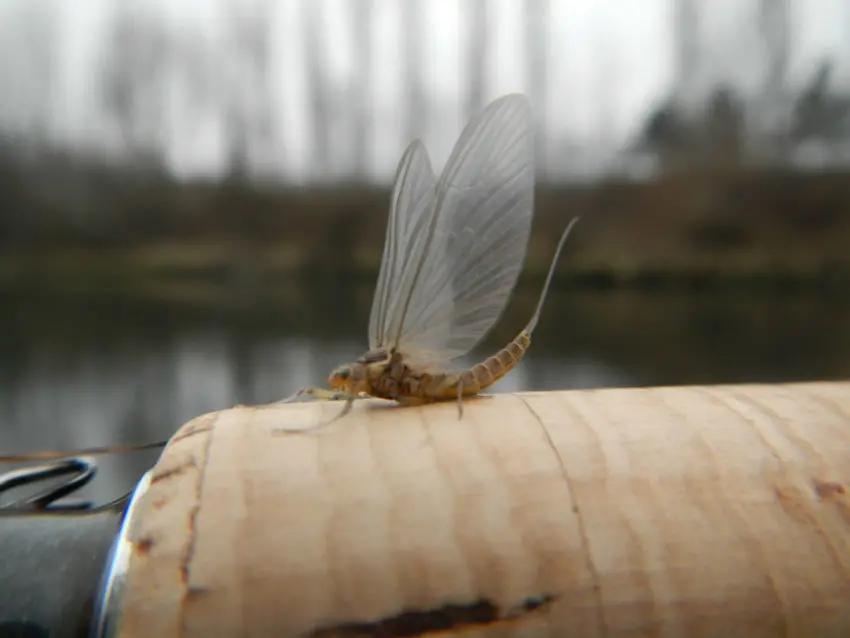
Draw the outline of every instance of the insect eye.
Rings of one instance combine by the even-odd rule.
[[[334,376],[344,380],[349,378],[350,374],[350,369],[346,367],[342,367],[337,369],[334,373]]]

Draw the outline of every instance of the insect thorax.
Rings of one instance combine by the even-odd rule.
[[[410,369],[405,365],[401,353],[395,352],[380,359],[376,356],[372,358],[369,352],[357,361],[366,369],[366,376],[371,387],[370,394],[377,397],[392,399],[405,394],[405,382],[410,374]],[[373,352],[377,354],[378,350]]]
[[[368,351],[362,355],[357,359],[357,363],[365,365],[380,363],[384,363],[389,364],[393,356],[393,353],[383,348],[376,348]]]

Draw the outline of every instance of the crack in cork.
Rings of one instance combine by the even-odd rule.
[[[582,514],[577,502],[575,489],[563,459],[554,442],[548,429],[539,414],[523,396],[515,395],[525,406],[538,423],[546,441],[557,459],[566,488],[573,505],[572,509],[575,514],[583,553],[586,565],[593,581],[594,596],[596,600],[597,618],[601,635],[609,635],[603,611],[603,603],[601,593],[601,578],[591,556],[589,538]]]
[[[194,587],[190,585],[191,566],[196,547],[197,535],[197,518],[200,511],[206,472],[209,462],[209,456],[214,434],[214,424],[218,419],[218,415],[208,427],[209,436],[203,448],[203,457],[200,462],[198,478],[195,484],[195,501],[189,513],[188,524],[189,539],[179,566],[182,581],[186,587],[184,591],[183,600],[181,606],[184,620],[181,624],[181,636],[187,635],[187,628],[185,622],[185,605],[188,600],[194,597],[195,591],[203,591],[203,588]]]
[[[191,469],[197,469],[197,462],[192,458],[185,462],[175,466],[175,467],[166,469],[160,473],[155,474],[151,480],[151,485],[153,485],[160,482],[182,474]]]

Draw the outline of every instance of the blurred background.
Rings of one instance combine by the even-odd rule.
[[[469,115],[505,92],[524,91],[532,101],[538,124],[536,215],[526,265],[510,308],[473,357],[504,345],[526,323],[559,234],[574,213],[584,215],[568,245],[529,355],[496,389],[509,390],[848,378],[850,367],[850,4],[842,0],[564,0],[78,0],[5,0],[0,6],[0,449],[7,453],[165,438],[192,416],[241,403],[267,403],[324,380],[331,368],[363,352],[395,165],[411,138],[422,137],[439,171]],[[129,490],[156,454],[103,460],[102,477],[88,494],[103,500]]]

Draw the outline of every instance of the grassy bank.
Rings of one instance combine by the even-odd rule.
[[[164,181],[95,183],[85,198],[91,217],[74,216],[57,204],[25,207],[33,216],[24,228],[7,219],[0,250],[0,285],[127,287],[155,285],[173,281],[230,284],[272,283],[295,278],[349,277],[374,280],[380,260],[389,196],[384,189],[347,187],[330,190],[280,190],[216,184],[179,185]],[[713,171],[668,177],[649,184],[615,181],[579,186],[538,186],[536,212],[524,279],[539,279],[547,267],[559,235],[572,214],[583,215],[560,266],[558,283],[598,287],[786,287],[840,287],[850,283],[850,173],[805,174],[782,171]]]

